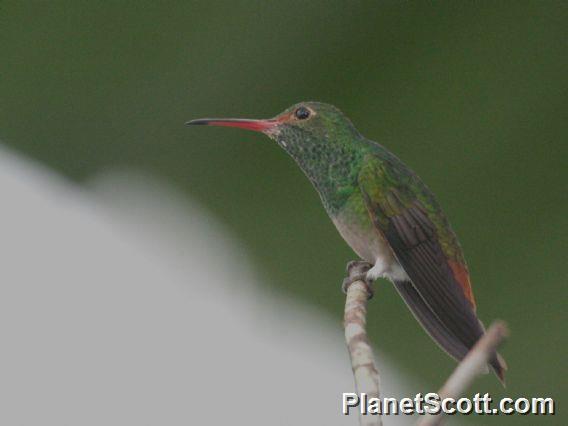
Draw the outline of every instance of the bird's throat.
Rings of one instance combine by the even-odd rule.
[[[291,132],[284,129],[278,134],[273,136],[280,146],[291,156],[313,184],[319,193],[326,208],[330,214],[337,212],[345,202],[357,185],[357,177],[365,150],[353,143],[346,143],[336,140],[316,138],[297,132]]]

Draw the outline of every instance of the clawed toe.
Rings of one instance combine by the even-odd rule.
[[[373,267],[369,262],[363,261],[352,261],[348,263],[346,268],[348,276],[343,280],[342,287],[342,291],[346,294],[348,289],[351,284],[357,281],[361,281],[365,284],[367,288],[368,298],[370,299],[373,297],[374,293],[372,286],[372,282],[367,278],[367,271]]]
[[[373,291],[372,283],[367,279],[365,274],[360,275],[356,275],[351,277],[346,277],[343,281],[341,288],[342,288],[343,293],[347,294],[348,289],[350,285],[357,281],[363,282],[365,284],[368,295],[368,299],[372,298],[374,294],[374,289]]]
[[[368,262],[360,260],[355,260],[348,262],[346,266],[346,272],[349,276],[354,269],[359,273],[365,273],[370,269],[371,269],[373,265]]]

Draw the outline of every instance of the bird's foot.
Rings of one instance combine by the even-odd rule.
[[[347,276],[343,281],[342,286],[342,291],[346,294],[349,287],[353,282],[358,281],[362,281],[366,285],[367,291],[369,296],[368,299],[372,298],[374,294],[374,291],[372,287],[372,280],[367,278],[367,272],[374,266],[368,262],[358,260],[360,261],[351,261],[348,263],[346,268]]]

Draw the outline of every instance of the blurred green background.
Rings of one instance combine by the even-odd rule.
[[[343,302],[340,286],[346,262],[355,258],[325,214],[317,194],[290,158],[265,136],[232,129],[184,128],[185,120],[206,116],[270,117],[299,100],[318,100],[335,104],[348,115],[363,134],[387,146],[420,174],[438,196],[462,242],[470,267],[480,315],[486,323],[498,317],[507,320],[513,333],[503,352],[509,364],[508,387],[503,390],[492,375],[480,379],[472,390],[500,396],[554,396],[561,410],[567,390],[566,293],[568,108],[568,3],[559,1],[539,2],[266,2],[0,1],[0,139],[11,148],[40,161],[80,183],[109,166],[134,166],[167,178],[224,220],[251,250],[269,288],[278,288],[327,310],[340,324]],[[420,377],[432,392],[455,366],[420,329],[391,287],[384,281],[371,305],[369,321],[374,344],[397,358],[408,374]],[[506,416],[465,419],[472,424],[565,424],[560,413],[553,417]]]

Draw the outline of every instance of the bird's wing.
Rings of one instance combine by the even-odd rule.
[[[388,242],[396,258],[409,277],[418,294],[424,303],[409,307],[413,310],[429,310],[428,315],[439,320],[439,325],[470,349],[483,333],[484,330],[475,313],[475,304],[469,281],[469,276],[460,247],[455,236],[432,194],[416,175],[395,157],[382,158],[369,154],[366,159],[358,177],[358,182],[372,221]]]

